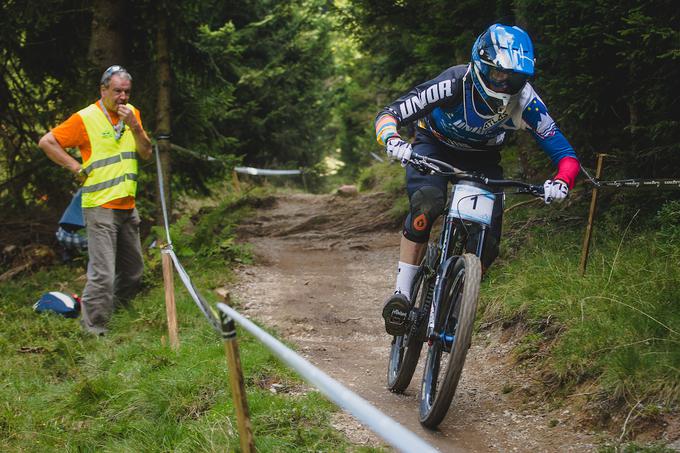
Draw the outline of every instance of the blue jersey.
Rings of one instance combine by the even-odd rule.
[[[396,127],[406,123],[417,121],[418,127],[425,129],[441,142],[454,150],[461,151],[499,151],[511,131],[522,129],[528,130],[542,148],[555,164],[565,157],[577,158],[573,149],[550,116],[545,105],[528,82],[522,91],[510,101],[509,105],[501,113],[492,111],[483,101],[475,100],[469,65],[459,65],[447,69],[435,78],[417,86],[387,106],[377,117],[379,122],[381,116],[387,114],[395,118],[397,122]]]

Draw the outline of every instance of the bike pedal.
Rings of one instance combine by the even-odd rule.
[[[415,316],[408,300],[402,293],[395,293],[385,302],[382,313],[383,318],[385,322],[385,328],[388,334],[395,336],[402,336],[408,332]]]

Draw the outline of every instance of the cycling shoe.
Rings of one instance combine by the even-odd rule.
[[[385,323],[385,329],[388,334],[395,336],[400,336],[407,333],[410,325],[410,317],[411,305],[407,297],[401,293],[396,292],[385,301],[382,312]]]

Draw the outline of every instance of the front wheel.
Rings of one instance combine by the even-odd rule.
[[[428,342],[429,346],[420,393],[420,421],[423,426],[433,429],[437,427],[447,413],[456,390],[471,341],[481,279],[481,264],[479,258],[472,254],[465,254],[458,258],[452,268],[443,275],[442,290],[437,292],[435,301],[438,306],[434,331]]]

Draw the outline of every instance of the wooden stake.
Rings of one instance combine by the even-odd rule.
[[[232,179],[233,189],[237,192],[241,192],[241,188],[237,173],[234,169],[232,172]]]
[[[236,412],[239,434],[241,451],[245,453],[250,453],[255,451],[254,441],[246,396],[244,379],[236,337],[236,329],[234,321],[224,313],[220,311],[220,316],[222,331],[228,367],[229,380]]]
[[[166,310],[169,342],[172,350],[179,350],[179,339],[174,290],[173,269],[172,261],[169,254],[161,250],[163,278],[164,280],[165,296]]]
[[[586,269],[593,226],[595,212],[597,204],[598,188],[595,186],[592,193],[588,222],[585,231],[580,262],[580,274],[583,278]],[[599,153],[598,157],[595,177],[598,181],[601,175],[603,164],[603,160],[606,154]]]

